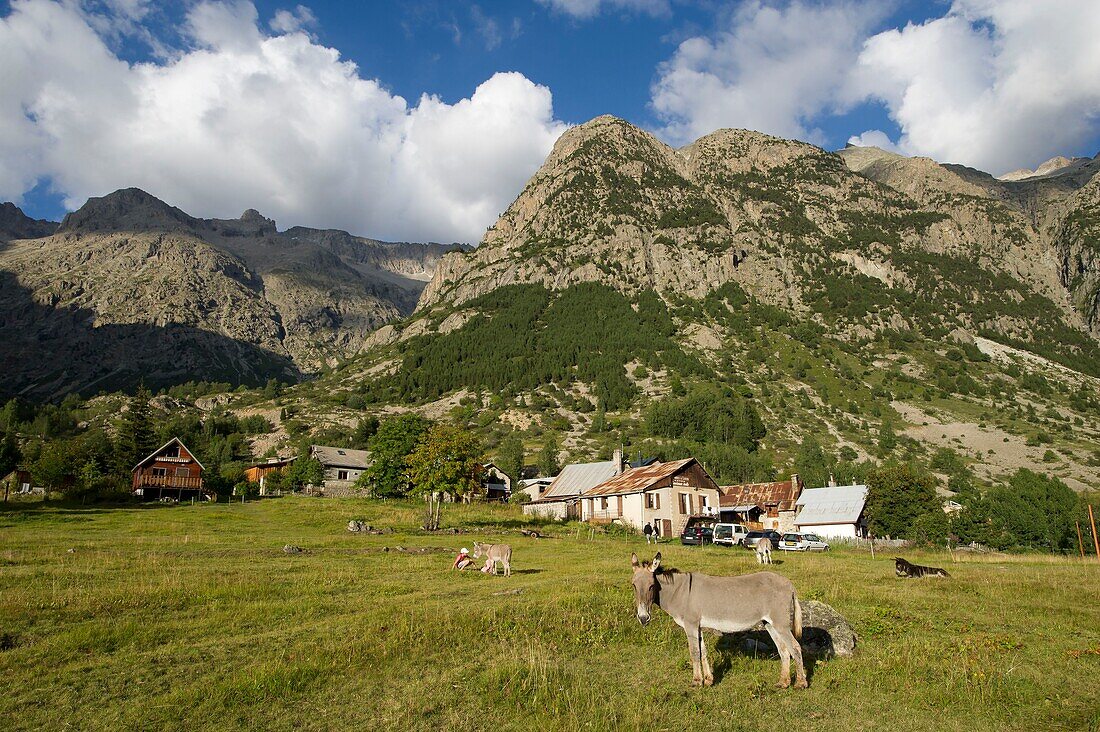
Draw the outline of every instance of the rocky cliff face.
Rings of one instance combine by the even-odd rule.
[[[280,234],[274,222],[251,210],[234,220],[199,220],[138,189],[127,189],[89,202],[56,227],[27,219],[13,206],[4,206],[2,228],[15,234],[0,252],[0,272],[7,281],[0,295],[0,335],[19,348],[8,349],[6,391],[54,396],[67,390],[123,386],[140,377],[153,385],[192,378],[252,382],[275,376],[288,379],[359,350],[370,331],[411,311],[430,272],[446,249],[438,245],[390,244],[337,232],[296,228]]]
[[[589,280],[607,284],[627,294],[653,288],[667,298],[700,297],[732,280],[762,302],[816,317],[855,337],[885,327],[911,327],[919,317],[907,303],[915,297],[935,299],[942,307],[944,325],[997,329],[1012,337],[1029,338],[1039,329],[1055,341],[1057,328],[1080,329],[1096,322],[1087,285],[1095,279],[1095,262],[1074,245],[1055,240],[1068,200],[1100,167],[1100,161],[1078,161],[1041,179],[1005,183],[981,172],[867,148],[849,148],[835,155],[807,144],[743,130],[720,130],[676,151],[620,119],[604,116],[564,133],[545,163],[475,251],[446,255],[420,300],[421,311],[454,307],[510,283],[539,283],[556,290]],[[835,298],[821,293],[841,287],[873,290],[877,280],[882,307],[856,318],[837,311]],[[1065,273],[1074,268],[1086,270],[1073,278]]]
[[[0,243],[13,239],[29,239],[47,236],[57,228],[57,223],[44,220],[35,220],[28,217],[12,202],[0,203]]]

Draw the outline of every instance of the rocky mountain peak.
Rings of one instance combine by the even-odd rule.
[[[24,214],[22,210],[12,202],[0,203],[0,241],[19,239],[30,239],[43,237],[52,234],[57,227],[57,223],[49,221],[32,219]]]
[[[177,208],[138,188],[125,188],[99,198],[90,198],[80,209],[67,215],[58,229],[59,233],[83,233],[112,231],[189,230],[197,226],[199,221]]]

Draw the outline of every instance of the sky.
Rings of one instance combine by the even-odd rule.
[[[135,185],[196,216],[232,217],[254,207],[286,228],[296,225],[336,228],[383,239],[476,242],[516,196],[565,130],[601,114],[619,115],[677,147],[724,126],[748,128],[836,149],[852,142],[972,166],[996,174],[1035,166],[1056,155],[1095,155],[1100,149],[1100,8],[1098,0],[740,0],[423,0],[358,2],[250,0],[0,0],[0,201],[12,200],[34,218],[58,219],[90,198]]]

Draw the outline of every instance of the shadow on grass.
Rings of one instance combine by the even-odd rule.
[[[100,502],[84,504],[74,501],[65,500],[61,501],[16,502],[0,502],[0,515],[48,513],[52,515],[90,515],[103,514],[123,510],[137,510],[174,508],[184,506],[188,508],[190,504],[173,504],[154,502],[125,501],[115,502]]]
[[[735,656],[771,659],[779,663],[779,653],[766,630],[752,630],[740,633],[723,634],[714,646],[719,655],[719,660],[713,667],[716,684],[731,666],[731,659]],[[803,659],[808,681],[812,681],[817,662],[835,657],[833,639],[826,629],[810,626],[804,628],[800,643],[803,653]]]

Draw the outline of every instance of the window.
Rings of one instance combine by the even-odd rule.
[[[689,494],[679,493],[679,500],[680,498],[679,512],[686,515],[691,513],[691,498]]]
[[[658,510],[661,508],[660,497],[660,493],[645,493],[645,507],[648,509]]]
[[[191,472],[189,467],[177,467],[175,470],[175,475],[178,477],[190,477]]]
[[[166,468],[161,468],[155,467],[151,469],[152,475],[158,477],[162,477],[166,476]]]
[[[173,445],[166,449],[163,456],[169,458],[176,458],[180,457],[180,450],[178,445]]]
[[[600,504],[601,510],[607,510],[608,507],[608,503],[607,498],[601,498],[600,500]]]
[[[349,479],[349,472],[345,470],[339,470],[337,476],[339,480],[345,481]]]
[[[645,507],[648,509],[654,509],[654,494],[650,493],[645,493]]]

